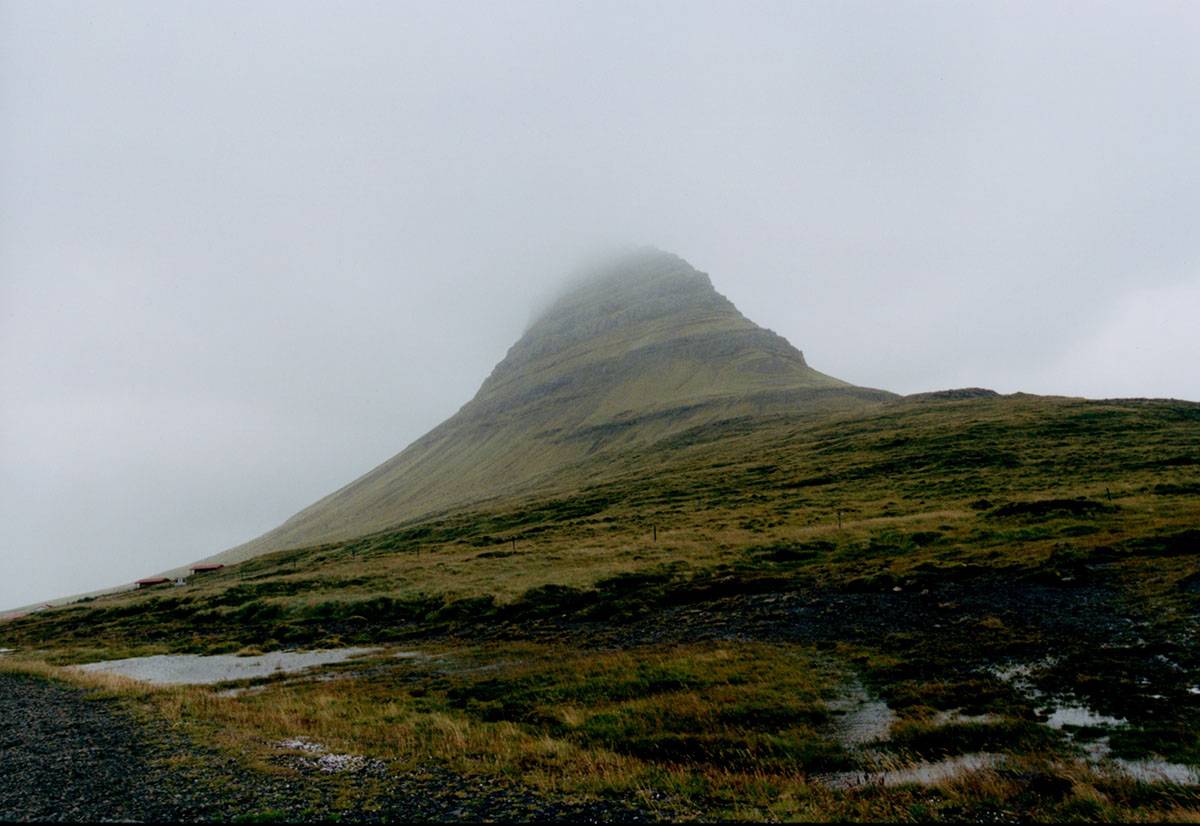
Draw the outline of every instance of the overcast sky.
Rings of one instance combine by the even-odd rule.
[[[608,2],[65,2],[0,0],[0,608],[116,584],[210,554],[255,536],[399,450],[466,402],[567,269],[609,243],[652,244],[687,258],[749,317],[792,340],[816,368],[853,382],[904,393],[966,385],[1093,397],[1160,396],[1200,400],[1200,4],[1193,2],[802,3]]]

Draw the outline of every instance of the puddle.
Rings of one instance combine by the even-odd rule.
[[[1087,761],[1093,764],[1097,764],[1108,757],[1111,752],[1108,737],[1102,737],[1093,741],[1081,743],[1080,745],[1086,756]]]
[[[884,701],[870,701],[846,712],[837,725],[839,739],[844,743],[850,745],[861,745],[886,739],[897,716]]]
[[[1126,719],[1101,715],[1082,705],[1061,705],[1052,707],[1045,725],[1056,730],[1060,730],[1067,726],[1079,728],[1112,727],[1121,727],[1127,724]]]
[[[830,710],[841,713],[835,724],[835,735],[843,745],[854,747],[886,740],[896,717],[895,712],[884,701],[871,698],[860,683],[855,682],[850,685],[846,694],[838,699],[827,704]]]
[[[1057,661],[1049,658],[1033,663],[1020,663],[992,669],[992,673],[1001,680],[1007,682],[1026,696],[1040,705],[1039,711],[1048,716],[1044,724],[1055,730],[1062,730],[1067,727],[1080,728],[1115,728],[1127,725],[1127,720],[1101,714],[1081,703],[1075,698],[1051,698],[1034,686],[1032,676],[1035,671],[1052,667]]]
[[[859,770],[812,776],[814,781],[833,788],[847,789],[876,786],[922,785],[931,786],[950,781],[972,772],[996,768],[1004,764],[1004,755],[988,752],[980,752],[902,765],[895,764],[897,757],[873,748],[886,742],[896,715],[885,702],[871,698],[860,683],[854,682],[841,698],[828,704],[830,710],[842,713],[834,724],[836,737],[843,745],[855,751],[866,767]],[[990,670],[996,677],[1010,684],[1040,706],[1040,711],[1048,717],[1042,724],[1061,733],[1082,750],[1081,764],[1123,775],[1138,782],[1200,785],[1200,768],[1156,759],[1133,759],[1113,758],[1107,735],[1084,739],[1077,736],[1079,729],[1115,729],[1130,725],[1126,719],[1100,714],[1073,697],[1053,698],[1038,690],[1033,679],[1037,671],[1054,666],[1053,658],[1031,663],[1018,663]],[[993,714],[964,715],[960,710],[939,711],[931,720],[934,725],[967,724],[992,724],[1003,718]],[[1188,690],[1200,695],[1198,686]]]
[[[368,672],[344,671],[345,672],[333,671],[310,676],[300,675],[293,679],[272,685],[292,685],[298,682],[331,682],[357,678]],[[216,696],[228,698],[253,695],[266,691],[270,686],[266,685],[235,686],[216,692]],[[414,651],[401,651],[391,655],[395,658],[406,660],[425,659],[428,655]],[[374,651],[379,649],[365,649],[370,651]]]
[[[999,755],[981,752],[950,757],[936,761],[923,761],[901,765],[887,765],[897,759],[870,747],[886,742],[897,716],[886,702],[871,697],[860,683],[854,681],[842,697],[828,704],[830,710],[841,713],[834,725],[835,736],[845,746],[857,752],[869,768],[814,776],[813,780],[833,788],[849,789],[869,786],[934,785],[951,780],[969,772],[996,767],[1002,759]],[[936,723],[991,722],[995,716],[987,714],[968,716],[955,711],[939,712]]]
[[[352,647],[340,649],[300,652],[284,651],[252,656],[220,655],[159,655],[91,663],[72,667],[82,671],[115,674],[155,684],[212,684],[228,681],[267,677],[277,674],[297,672],[313,667],[338,663],[351,658],[380,650],[375,648]]]
[[[1035,663],[1014,665],[991,671],[999,678],[1011,684],[1031,699],[1043,703],[1041,711],[1049,716],[1044,724],[1053,729],[1062,731],[1070,741],[1081,747],[1085,756],[1082,761],[1096,768],[1105,766],[1136,781],[1146,783],[1171,783],[1183,785],[1200,785],[1200,769],[1188,765],[1147,758],[1134,760],[1112,757],[1108,736],[1102,736],[1088,742],[1080,742],[1071,728],[1121,728],[1128,725],[1128,720],[1101,714],[1074,700],[1061,702],[1047,701],[1046,695],[1034,686],[1031,677],[1035,669],[1052,666],[1055,660],[1049,659]],[[1189,693],[1200,694],[1200,687],[1189,688]],[[1160,699],[1160,695],[1153,695],[1153,699]]]
[[[1003,755],[981,752],[950,757],[936,761],[923,761],[899,768],[845,772],[819,776],[814,779],[830,787],[844,789],[879,786],[921,785],[930,786],[952,780],[972,772],[995,768],[1003,762]]]
[[[1193,786],[1200,785],[1200,768],[1153,758],[1128,759],[1111,757],[1111,749],[1108,737],[1103,737],[1093,742],[1082,745],[1086,756],[1086,761],[1095,767],[1105,767],[1136,781],[1149,784],[1164,783]]]
[[[1200,785],[1200,769],[1187,765],[1151,759],[1132,760],[1117,758],[1111,761],[1119,771],[1135,780],[1145,783],[1169,783],[1183,785]]]

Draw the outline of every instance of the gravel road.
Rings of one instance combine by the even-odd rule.
[[[155,773],[147,763],[148,748],[141,742],[131,721],[115,712],[108,703],[86,699],[82,692],[55,683],[20,675],[0,674],[0,820],[134,820],[175,815],[181,810],[163,806],[153,793]]]
[[[117,702],[68,685],[24,675],[0,673],[0,821],[226,821],[238,818],[296,821],[348,820],[505,821],[643,822],[655,819],[651,813],[621,801],[576,802],[556,799],[497,779],[463,777],[434,764],[406,774],[393,774],[382,768],[365,776],[326,775],[317,770],[286,769],[273,776],[248,771],[234,759],[200,748],[165,730],[155,731],[133,719]]]

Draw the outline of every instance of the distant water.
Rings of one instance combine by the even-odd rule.
[[[250,656],[224,655],[158,655],[96,662],[74,667],[82,671],[114,674],[155,684],[213,684],[226,681],[266,677],[276,674],[297,672],[314,667],[341,662],[350,658],[380,650],[375,648],[349,647],[338,649],[302,652],[282,651]]]

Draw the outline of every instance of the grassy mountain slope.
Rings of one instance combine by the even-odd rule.
[[[285,641],[313,641],[340,633],[307,611],[330,600],[341,604],[331,616],[359,614],[360,600],[451,602],[488,596],[501,605],[549,584],[589,588],[605,577],[667,565],[693,571],[752,560],[762,548],[817,542],[810,557],[823,579],[839,588],[865,577],[887,587],[927,562],[952,570],[963,564],[1038,570],[1055,558],[1073,568],[1099,549],[1133,545],[1200,524],[1200,404],[1158,400],[1091,400],[1018,395],[962,398],[902,398],[865,410],[814,416],[800,412],[730,418],[683,431],[615,458],[598,455],[563,470],[553,495],[518,495],[398,525],[359,537],[268,554],[201,578],[182,590],[110,595],[43,618],[95,615],[85,623],[87,640],[103,641],[108,605],[144,606],[165,598],[203,610],[208,599],[233,607],[260,600],[272,621],[233,629],[211,617],[215,639],[235,632],[247,641],[270,638],[277,623]],[[365,639],[396,630],[382,617],[364,624]],[[148,637],[173,640],[169,622]],[[1200,564],[1185,553],[1167,566]],[[186,641],[204,630],[185,621]],[[920,542],[906,538],[921,531],[936,534]],[[144,619],[159,624],[152,610]]]
[[[613,456],[673,433],[723,418],[795,410],[825,411],[881,402],[892,394],[857,387],[815,371],[785,339],[750,322],[713,288],[708,278],[674,255],[643,249],[581,279],[529,328],[485,381],[474,398],[454,416],[366,475],[310,506],[264,536],[211,558],[223,562],[239,561],[269,551],[355,537],[437,511],[516,492],[550,489],[550,475],[599,451]]]
[[[482,793],[506,782],[573,797],[633,800],[667,819],[961,821],[1197,821],[1200,810],[1200,404],[1169,400],[1087,400],[962,389],[903,397],[855,388],[811,370],[786,341],[749,323],[680,260],[659,254],[574,287],[515,345],[468,405],[404,452],[239,553],[256,555],[180,586],[100,596],[0,624],[0,667],[83,680],[61,664],[161,653],[239,653],[352,644],[381,647],[367,658],[314,675],[276,675],[250,684],[156,688],[120,683],[108,687],[153,720],[165,720],[247,776],[290,771],[278,744],[304,738],[381,761],[380,783],[448,772]],[[375,818],[379,801],[370,784],[308,772],[296,787],[327,786],[349,820]]]
[[[712,421],[610,457],[596,454],[563,471],[552,494],[514,495],[355,538],[266,554],[176,588],[108,596],[0,625],[0,646],[18,649],[13,657],[65,663],[125,655],[353,644],[400,645],[422,656],[398,660],[389,649],[333,680],[272,679],[235,698],[204,688],[142,691],[131,696],[202,740],[216,737],[249,765],[279,771],[267,740],[304,736],[420,773],[431,755],[470,777],[504,775],[543,789],[654,800],[669,817],[925,820],[1194,820],[1200,806],[1197,786],[1131,780],[1119,767],[1157,758],[1200,768],[1200,478],[1200,404],[1158,400],[1087,400],[959,392],[907,398],[815,417],[801,411]],[[964,759],[981,752],[1003,764],[924,786],[830,787],[827,776]],[[843,702],[865,692],[893,710],[879,741],[863,747],[845,739]],[[1046,703],[1089,708],[1098,723],[1056,729],[1047,724]],[[1088,762],[1087,753],[1102,738],[1118,764]],[[1028,689],[1004,677],[1023,668]]]

